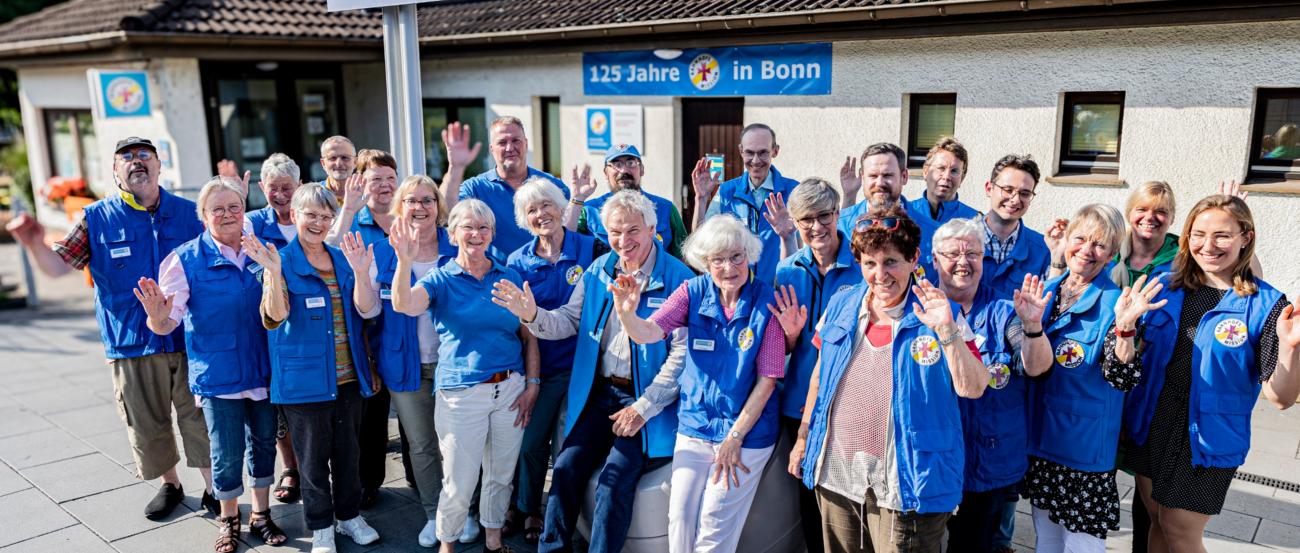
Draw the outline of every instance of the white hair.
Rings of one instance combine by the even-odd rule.
[[[325,148],[332,144],[339,143],[347,144],[356,153],[356,148],[353,142],[345,136],[339,135],[335,135],[325,139],[321,144],[321,152],[324,153]]]
[[[469,217],[477,217],[484,220],[495,232],[496,226],[495,216],[489,207],[485,203],[480,200],[469,198],[471,199],[460,200],[450,212],[448,222],[448,228],[453,230],[458,226],[460,222]]]
[[[561,214],[567,202],[562,191],[549,179],[539,176],[527,179],[524,183],[514,194],[514,214],[516,224],[521,228],[527,229],[531,234],[537,234],[527,222],[527,215],[530,206],[543,201],[550,201]]]
[[[316,208],[328,210],[332,214],[337,214],[338,204],[334,194],[324,186],[317,184],[298,187],[291,198],[291,209],[295,212],[301,212],[310,208]]]
[[[984,233],[982,226],[978,218],[956,218],[948,221],[938,228],[932,237],[932,253],[939,253],[939,247],[942,242],[952,239],[970,240],[983,247]]]
[[[201,188],[196,201],[196,213],[200,221],[203,221],[204,211],[208,202],[213,194],[222,191],[228,191],[233,193],[242,200],[245,196],[240,181],[232,179],[228,177],[214,176]]]
[[[756,262],[761,254],[763,245],[760,239],[750,231],[748,227],[733,215],[721,214],[712,217],[705,221],[702,226],[687,239],[682,249],[686,261],[693,267],[702,272],[707,272],[709,267],[708,258],[726,251],[738,249],[745,251],[747,264]]]
[[[653,230],[657,224],[657,213],[653,203],[640,190],[622,190],[611,195],[601,208],[599,215],[601,222],[608,228],[610,218],[616,210],[631,214],[641,214],[647,228]]]
[[[286,154],[277,152],[272,154],[266,159],[262,165],[260,175],[261,181],[269,181],[281,177],[291,177],[295,183],[301,182],[301,174],[299,166]]]

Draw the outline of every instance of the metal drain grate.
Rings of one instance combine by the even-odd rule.
[[[1274,478],[1238,471],[1235,476],[1236,479],[1251,483],[1258,484],[1274,488],[1293,492],[1300,493],[1300,484],[1285,481]]]

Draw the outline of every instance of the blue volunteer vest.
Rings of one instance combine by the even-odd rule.
[[[956,199],[940,203],[938,217],[932,217],[929,202],[926,196],[927,192],[923,192],[921,196],[915,200],[903,202],[909,216],[918,221],[923,221],[936,228],[950,220],[958,218],[972,218],[980,216],[980,212]]]
[[[157,209],[153,213],[134,209],[117,194],[91,204],[84,209],[90,256],[88,267],[95,283],[96,316],[107,357],[111,359],[133,358],[158,353],[179,351],[184,338],[182,328],[166,336],[156,335],[146,327],[147,314],[133,292],[142,276],[157,280],[159,266],[164,258],[179,246],[204,232],[202,224],[197,217],[195,203],[159,188],[160,197]]]
[[[981,357],[990,374],[989,384],[982,396],[976,399],[959,398],[958,404],[961,411],[966,454],[964,491],[983,492],[1011,485],[1021,480],[1028,466],[1026,451],[1027,431],[1027,380],[1022,367],[1006,337],[1006,329],[1016,318],[1012,301],[994,298],[994,291],[980,286],[967,320],[976,335]]]
[[[1026,274],[1045,276],[1050,263],[1051,254],[1046,245],[1043,235],[1025,226],[1022,220],[1020,233],[1011,251],[1001,263],[997,263],[987,250],[984,258],[980,288],[993,288],[998,299],[1011,299],[1015,290],[1021,287]]]
[[[195,394],[208,397],[235,393],[269,385],[271,372],[266,332],[262,325],[259,309],[262,293],[259,275],[261,268],[249,259],[242,270],[222,255],[211,235],[205,231],[199,237],[180,246],[176,252],[189,287],[186,315],[183,320],[188,361],[190,391]]]
[[[614,317],[612,296],[606,288],[612,284],[617,273],[619,257],[611,252],[596,259],[582,276],[584,299],[579,325],[572,372],[569,382],[567,407],[564,432],[566,436],[571,432],[589,398],[601,355],[600,343],[610,317]],[[693,277],[694,273],[680,261],[667,254],[661,245],[655,244],[655,263],[641,297],[637,315],[645,319],[661,307],[668,296],[682,283]],[[677,408],[670,406],[648,421],[639,433],[643,452],[650,458],[672,457],[678,425]],[[667,339],[653,344],[637,344],[629,339],[631,354],[631,378],[638,398],[651,384],[667,358],[671,339]]]
[[[1074,304],[1053,323],[1046,322],[1051,312],[1044,313],[1044,330],[1054,349],[1053,365],[1046,374],[1034,379],[1030,386],[1029,418],[1030,428],[1028,448],[1029,454],[1081,471],[1102,472],[1114,469],[1125,392],[1111,386],[1104,378],[1101,366],[1104,340],[1114,323],[1113,307],[1122,292],[1102,270]],[[1068,272],[1049,281],[1045,290],[1058,297],[1061,283],[1069,276]]]
[[[815,328],[834,293],[848,289],[862,281],[861,271],[853,257],[850,244],[844,234],[839,233],[840,244],[835,263],[825,275],[821,274],[810,247],[805,246],[793,255],[781,261],[777,266],[776,281],[777,287],[792,286],[799,304],[808,309],[808,318],[788,362],[785,377],[778,388],[781,415],[797,419],[802,417],[812,373],[816,366],[819,351],[812,343]]]
[[[368,245],[387,241],[387,233],[375,221],[369,206],[363,206],[356,214],[353,219],[349,232],[360,232],[364,243]]]
[[[281,231],[278,225],[277,215],[273,207],[267,207],[251,212],[246,215],[255,236],[264,242],[273,243],[278,249],[282,249],[288,244],[288,240]]]
[[[907,315],[896,322],[892,347],[892,369],[893,377],[891,413],[902,510],[923,513],[953,512],[961,500],[964,459],[961,418],[950,372],[936,334],[917,319],[911,306],[904,308]],[[827,307],[820,333],[822,345],[822,369],[819,375],[819,389],[812,415],[803,467],[805,487],[814,489],[826,444],[831,406],[858,339],[866,339],[857,335],[860,308],[868,289],[867,283],[860,283],[848,290],[836,293]],[[916,298],[909,293],[905,303],[916,305]]]
[[[753,268],[757,278],[765,282],[771,282],[774,277],[777,264],[781,257],[781,238],[762,215],[766,212],[766,204],[760,200],[756,205],[750,190],[749,175],[746,173],[721,184],[716,197],[719,204],[719,213],[732,214],[748,226],[749,230],[757,235],[763,244],[760,258]],[[791,191],[798,185],[798,181],[783,176],[773,165],[770,169],[772,178],[773,194],[781,194],[784,201],[789,201]]]
[[[368,333],[368,340],[377,373],[392,392],[408,392],[418,390],[421,384],[421,366],[418,331],[418,317],[412,317],[396,311],[392,305],[392,286],[396,274],[397,260],[394,249],[384,240],[374,243],[377,290],[382,308],[382,313],[378,321],[378,328]],[[437,231],[439,236],[439,252],[438,267],[455,258],[458,249],[450,243],[445,229],[440,227]],[[413,287],[421,275],[412,273],[410,283]]]
[[[1284,294],[1257,278],[1258,292],[1243,298],[1230,290],[1217,305],[1203,316],[1196,329],[1192,362],[1193,375],[1189,397],[1189,430],[1193,466],[1235,468],[1244,463],[1250,444],[1252,411],[1261,389],[1256,355],[1268,315]],[[1143,362],[1144,376],[1142,383],[1130,393],[1125,406],[1125,429],[1136,443],[1145,443],[1178,333],[1185,290],[1165,288],[1156,300],[1167,299],[1168,303],[1159,310],[1148,313],[1145,318]]]
[[[667,199],[642,191],[643,195],[653,203],[656,213],[655,239],[665,246],[673,244],[673,236],[671,221],[674,205]],[[614,193],[610,193],[584,203],[583,208],[587,230],[591,235],[609,245],[608,233],[600,218],[600,211],[604,205]]]
[[[913,215],[909,207],[909,201],[900,196],[898,200],[913,221],[917,224],[920,230],[920,237],[917,265],[915,273],[917,277],[924,278],[936,286],[940,284],[938,274],[935,268],[931,244],[933,236],[938,227],[928,216],[928,210],[924,219]],[[869,201],[862,200],[842,211],[838,224],[838,230],[851,240],[858,219],[871,211]]]
[[[689,279],[686,284],[689,297],[687,355],[680,381],[679,433],[719,444],[727,437],[758,379],[757,355],[771,316],[767,307],[773,303],[772,286],[761,280],[751,279],[741,290],[732,318],[728,320],[725,316],[719,292],[710,275],[705,274]],[[764,448],[774,445],[779,426],[777,396],[774,392],[767,402],[759,418],[742,443],[743,448]]]
[[[595,244],[595,237],[564,229],[565,234],[561,248],[561,254],[554,264],[536,254],[537,239],[530,241],[511,254],[507,261],[507,266],[517,271],[523,280],[529,283],[537,306],[542,309],[556,309],[568,302],[574,288],[580,283],[583,274],[593,261]],[[544,377],[571,372],[576,344],[576,337],[557,340],[537,339],[541,364],[540,375]]]
[[[276,329],[268,331],[268,343],[271,354],[271,402],[278,404],[295,404],[331,401],[337,398],[336,358],[333,331],[332,299],[328,287],[308,260],[299,240],[294,240],[280,254],[288,293],[289,315]],[[374,390],[369,363],[366,358],[361,316],[357,313],[352,300],[355,278],[340,249],[326,245],[340,290],[353,364],[363,396],[370,397]]]

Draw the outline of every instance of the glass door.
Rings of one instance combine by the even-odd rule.
[[[276,82],[272,79],[219,79],[217,83],[217,107],[224,158],[234,161],[240,172],[250,171],[256,176],[260,171],[262,162],[272,153],[281,151],[278,98],[276,92]],[[259,187],[250,185],[248,201],[249,207],[254,209],[266,205],[266,200]],[[258,181],[255,176],[250,182]]]
[[[339,134],[339,119],[335,89],[336,83],[331,79],[297,79],[294,84],[300,133],[301,163],[303,181],[322,181],[327,177],[320,163],[320,145],[326,138]]]

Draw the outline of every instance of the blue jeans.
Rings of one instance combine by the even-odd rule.
[[[516,498],[512,503],[518,512],[528,514],[540,514],[543,486],[552,451],[551,446],[562,404],[566,396],[571,372],[563,372],[542,378],[538,397],[531,413],[531,418],[524,432],[514,493]]]
[[[574,529],[582,508],[587,485],[593,472],[600,468],[589,553],[617,553],[622,550],[630,525],[637,484],[647,464],[641,445],[641,436],[618,437],[613,434],[609,416],[629,405],[636,399],[631,392],[611,385],[599,378],[594,385],[587,404],[566,439],[554,466],[545,515],[545,526],[538,545],[537,553],[571,552]]]
[[[950,551],[967,551],[983,553],[994,551],[1009,545],[1009,535],[1013,531],[1015,507],[1019,497],[1018,492],[1020,483],[982,492],[964,491],[959,510],[948,522],[949,540],[948,545]],[[1010,523],[1006,520],[1009,513]]]
[[[252,488],[267,488],[274,482],[274,472],[277,418],[275,409],[268,400],[255,401],[250,399],[224,399],[212,397],[203,397],[200,404],[206,420],[211,447],[213,495],[218,500],[236,499],[243,494],[243,465],[246,459],[249,474],[253,480]]]

